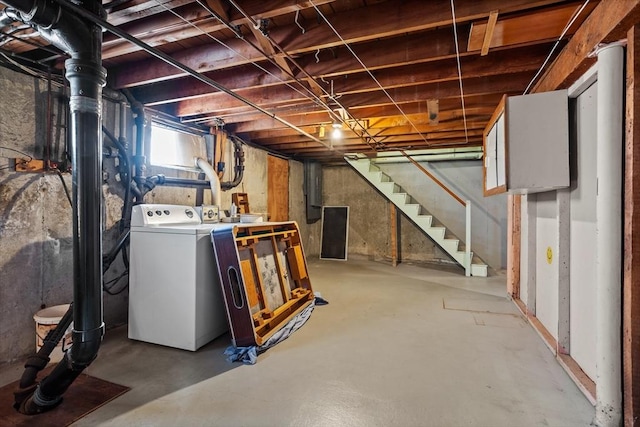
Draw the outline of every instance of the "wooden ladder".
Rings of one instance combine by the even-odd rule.
[[[249,203],[248,198],[248,193],[232,193],[232,202],[237,206],[238,210],[238,214],[245,214],[250,213]]]

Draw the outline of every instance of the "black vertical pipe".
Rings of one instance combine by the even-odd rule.
[[[71,349],[71,361],[75,364],[88,365],[95,357],[101,339],[104,326],[102,320],[103,309],[102,302],[102,147],[101,90],[106,81],[106,71],[100,64],[100,50],[98,46],[96,58],[74,58],[66,60],[66,76],[70,83],[71,140],[73,172],[72,170],[74,213],[73,222],[74,232],[74,318],[73,345]],[[97,38],[101,39],[100,29],[96,26]],[[89,344],[76,346],[76,342]]]
[[[68,12],[61,10],[60,6],[48,0],[1,0],[21,11],[21,20],[37,25],[41,35],[69,54],[71,58],[65,61],[66,77],[70,86],[70,137],[72,157],[73,245],[74,298],[73,311],[73,345],[64,358],[37,387],[29,398],[19,390],[16,394],[16,404],[20,411],[26,414],[37,414],[53,408],[61,401],[62,395],[76,378],[96,357],[104,331],[102,297],[102,136],[101,110],[102,88],[106,81],[106,71],[101,64],[102,31],[99,26]],[[85,0],[81,5],[89,14],[101,17],[105,15],[100,0]]]
[[[81,372],[95,359],[104,333],[102,294],[102,133],[101,107],[102,89],[106,81],[106,71],[101,65],[101,48],[102,34],[99,27],[91,25],[89,31],[93,46],[88,52],[71,52],[72,58],[65,61],[66,76],[70,86],[70,137],[72,157],[73,243],[74,285],[73,344],[63,360],[40,384],[33,396],[24,407],[26,413],[38,413],[58,404],[61,396]]]
[[[146,160],[144,154],[144,144],[146,136],[147,127],[146,126],[146,119],[144,107],[142,103],[135,99],[129,90],[125,89],[122,92],[127,99],[135,116],[134,120],[136,128],[135,151],[133,156],[134,170],[134,178],[139,187],[142,187],[146,172]],[[141,198],[135,199],[138,203],[142,202]]]

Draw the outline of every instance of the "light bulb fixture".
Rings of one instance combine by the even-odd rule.
[[[332,128],[333,126],[333,129],[331,135],[332,139],[337,140],[342,138],[341,124],[339,123],[333,123]]]

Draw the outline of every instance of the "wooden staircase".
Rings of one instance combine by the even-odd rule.
[[[359,157],[345,156],[345,160],[365,179],[378,190],[413,222],[419,229],[451,256],[453,260],[467,270],[470,270],[470,275],[483,277],[487,277],[487,265],[470,251],[468,255],[460,239],[450,236],[446,228],[442,225],[430,214],[386,174],[382,171],[366,157]]]

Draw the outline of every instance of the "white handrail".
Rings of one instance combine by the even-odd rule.
[[[470,200],[465,200],[466,220],[466,225],[465,248],[465,274],[467,277],[471,276],[471,214],[471,204]]]

